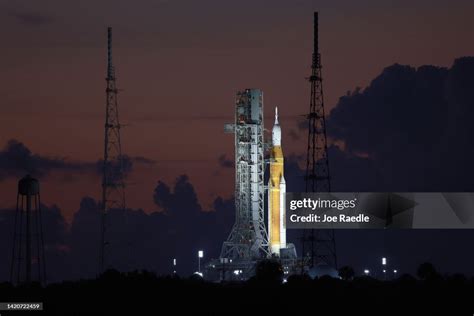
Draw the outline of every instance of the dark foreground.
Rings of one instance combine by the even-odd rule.
[[[314,280],[299,276],[289,278],[287,283],[282,284],[270,279],[256,279],[243,283],[229,283],[219,284],[206,282],[198,278],[158,277],[146,272],[138,272],[123,274],[109,270],[98,279],[52,284],[44,288],[38,286],[22,287],[13,287],[7,283],[0,284],[0,302],[44,302],[44,311],[16,312],[0,312],[0,316],[17,315],[201,315],[266,315],[285,314],[289,315],[306,314],[328,315],[332,311],[352,315],[371,312],[380,315],[390,314],[405,315],[419,314],[474,315],[474,280],[459,275],[443,278],[435,278],[421,281],[407,275],[403,276],[396,280],[384,282],[364,277],[346,281],[324,277]]]

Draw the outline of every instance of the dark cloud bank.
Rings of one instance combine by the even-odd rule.
[[[234,166],[234,161],[228,158],[227,158],[225,154],[223,154],[219,156],[218,159],[219,166],[225,168],[233,168]]]
[[[346,147],[343,153],[334,148],[331,157],[335,179],[334,184],[335,190],[380,190],[403,191],[474,191],[474,166],[471,162],[474,158],[474,125],[472,119],[474,112],[474,57],[464,57],[456,60],[453,66],[449,69],[430,66],[423,66],[416,69],[408,66],[394,65],[385,69],[366,89],[341,98],[336,108],[331,111],[328,121],[329,136],[345,141]],[[357,157],[361,154],[368,156],[366,159]]]
[[[20,24],[32,27],[37,27],[52,24],[57,20],[52,16],[37,12],[26,11],[22,10],[9,10],[8,15],[12,17]]]
[[[172,258],[178,259],[178,271],[187,275],[197,270],[197,253],[199,249],[206,249],[206,257],[217,257],[220,251],[221,241],[228,236],[234,216],[233,208],[234,200],[215,199],[213,209],[205,212],[199,204],[193,187],[186,176],[179,176],[173,188],[162,182],[158,183],[153,195],[156,204],[163,211],[146,214],[142,209],[111,210],[108,220],[109,234],[107,250],[109,265],[120,270],[145,269],[164,274],[172,272]],[[95,277],[98,266],[100,227],[99,205],[94,199],[86,197],[82,199],[80,207],[76,213],[70,226],[65,222],[58,207],[43,206],[43,225],[45,233],[45,242],[48,276],[49,281]],[[11,257],[11,248],[13,233],[14,209],[0,210],[0,249],[4,249],[4,256],[0,262],[0,280],[7,280],[9,276]]]
[[[341,98],[335,108],[330,112],[327,122],[329,137],[345,142],[344,151],[334,145],[329,148],[329,155],[333,191],[399,191],[403,192],[418,191],[474,191],[474,125],[472,119],[474,112],[474,57],[465,57],[456,60],[451,68],[424,66],[416,68],[396,64],[387,68],[364,90],[359,89]],[[423,260],[432,261],[445,271],[460,271],[474,275],[474,256],[465,245],[474,242],[474,230],[414,230],[376,231],[337,231],[339,262],[352,264],[360,269],[374,267],[376,259],[386,254],[401,271],[410,271]],[[293,178],[299,169],[293,161],[287,167],[297,171],[286,171],[289,187],[297,181]],[[301,183],[297,190],[305,189]]]
[[[424,66],[417,68],[395,64],[387,68],[364,89],[358,89],[340,99],[337,105],[329,114],[327,124],[329,137],[345,144],[344,151],[334,145],[329,148],[330,171],[333,191],[422,191],[474,191],[474,125],[472,121],[474,114],[474,57],[465,57],[456,60],[451,68]],[[340,264],[352,264],[360,273],[364,267],[375,270],[382,256],[387,256],[399,271],[413,272],[416,266],[424,261],[432,261],[445,272],[459,271],[474,275],[474,255],[465,245],[474,242],[474,230],[402,230],[386,231],[376,230],[368,231],[338,230],[337,235],[338,259]],[[289,156],[286,160],[285,174],[288,191],[304,191],[304,184],[302,180],[305,157]],[[298,231],[289,231],[289,238],[298,246]],[[307,124],[301,123],[299,136],[306,136]]]
[[[8,141],[3,150],[0,150],[0,181],[9,178],[19,178],[27,174],[31,175],[38,178],[42,178],[55,171],[66,172],[70,175],[85,173],[100,175],[103,167],[103,160],[99,160],[95,162],[84,162],[72,161],[62,157],[50,157],[32,153],[28,147],[19,141],[13,139]],[[124,155],[122,157],[122,168],[124,176],[127,177],[133,170],[135,164],[149,165],[153,165],[155,161],[141,156],[135,157],[131,157]],[[109,163],[112,168],[112,174],[118,174],[119,168],[118,161],[114,161]]]
[[[331,137],[345,142],[345,150],[331,145],[329,149],[333,191],[474,191],[473,171],[474,151],[474,126],[471,122],[474,115],[474,57],[457,59],[451,69],[425,66],[416,69],[408,66],[394,65],[387,68],[364,90],[358,90],[341,98],[328,118],[328,132]],[[150,194],[161,212],[146,213],[142,210],[112,211],[109,217],[110,231],[110,259],[118,269],[143,268],[161,273],[170,273],[172,258],[178,258],[178,272],[189,274],[197,267],[197,249],[206,249],[206,258],[217,257],[223,240],[227,237],[234,219],[233,200],[215,199],[213,210],[207,211],[202,209],[192,185],[186,176],[180,176],[172,187],[161,181]],[[350,264],[360,271],[364,268],[377,270],[381,256],[389,256],[391,265],[402,272],[413,272],[417,265],[430,260],[444,272],[462,272],[474,275],[474,256],[466,245],[474,242],[474,232],[470,230],[444,230],[352,231],[337,231],[340,265]],[[44,223],[46,234],[48,269],[51,280],[71,279],[95,276],[97,267],[99,231],[99,217],[97,201],[84,197],[70,227],[66,225],[57,206],[45,207]],[[66,167],[63,160],[47,159],[28,153],[17,144],[0,152],[0,179],[10,176],[19,176],[25,170],[11,165],[13,161],[24,161],[7,158],[13,153],[22,152],[37,169],[46,170],[44,166],[59,166],[63,168],[81,168],[75,165]],[[13,210],[0,210],[0,246],[7,255],[0,262],[0,281],[8,278]],[[304,191],[301,163],[306,159],[301,156],[287,156],[285,174],[289,191]],[[298,231],[289,231],[289,238],[298,246]],[[221,168],[231,167],[224,155],[218,161]]]
[[[0,180],[3,180],[7,178],[18,178],[23,176],[27,173],[31,174],[39,178],[43,177],[55,170],[58,170],[72,172],[81,172],[95,169],[95,165],[90,163],[83,163],[67,161],[65,158],[47,157],[33,153],[22,143],[12,138],[0,152]]]

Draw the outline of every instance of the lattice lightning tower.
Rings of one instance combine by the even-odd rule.
[[[314,43],[312,59],[311,74],[309,81],[311,85],[310,110],[307,116],[308,124],[307,161],[305,178],[306,188],[306,192],[331,192],[327,144],[326,128],[323,96],[321,64],[321,56],[319,52],[318,39],[318,12],[314,12]],[[308,232],[304,231],[302,255],[304,259],[305,253],[305,244],[310,243],[310,247],[311,253],[309,265],[313,266],[322,262],[331,266],[337,268],[336,246],[335,241],[334,230],[330,229],[321,229]]]
[[[101,232],[99,272],[103,272],[109,263],[106,262],[107,256],[107,247],[109,243],[107,234],[108,228],[107,218],[108,214],[111,209],[125,209],[125,190],[123,168],[123,159],[121,145],[119,115],[117,100],[117,93],[115,71],[112,61],[112,28],[108,27],[108,62],[106,82],[107,82],[106,93],[105,129],[104,146],[104,155],[102,168],[102,190],[101,213]]]

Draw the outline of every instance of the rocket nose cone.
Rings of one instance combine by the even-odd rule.
[[[281,128],[279,124],[278,117],[278,109],[276,106],[275,111],[275,122],[272,131],[272,142],[274,146],[280,146],[281,144]]]

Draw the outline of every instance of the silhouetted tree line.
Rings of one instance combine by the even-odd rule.
[[[37,284],[15,287],[8,283],[0,283],[0,301],[37,302],[44,302],[44,312],[29,312],[35,315],[90,315],[94,314],[111,315],[117,314],[124,315],[192,315],[255,315],[292,314],[310,311],[313,315],[325,309],[335,312],[376,311],[379,315],[392,314],[412,314],[415,310],[424,313],[437,313],[447,309],[450,315],[455,315],[458,311],[470,314],[474,311],[474,279],[469,279],[460,274],[443,276],[429,263],[424,263],[419,266],[417,273],[418,278],[405,274],[394,280],[383,281],[367,276],[355,276],[354,270],[347,266],[340,269],[340,279],[324,276],[313,280],[307,275],[291,275],[284,283],[284,272],[277,260],[265,260],[256,265],[256,276],[245,282],[235,282],[215,283],[206,281],[197,275],[185,278],[176,275],[168,276],[158,276],[151,272],[141,271],[122,273],[115,270],[108,270],[96,279],[57,283],[42,287]]]

